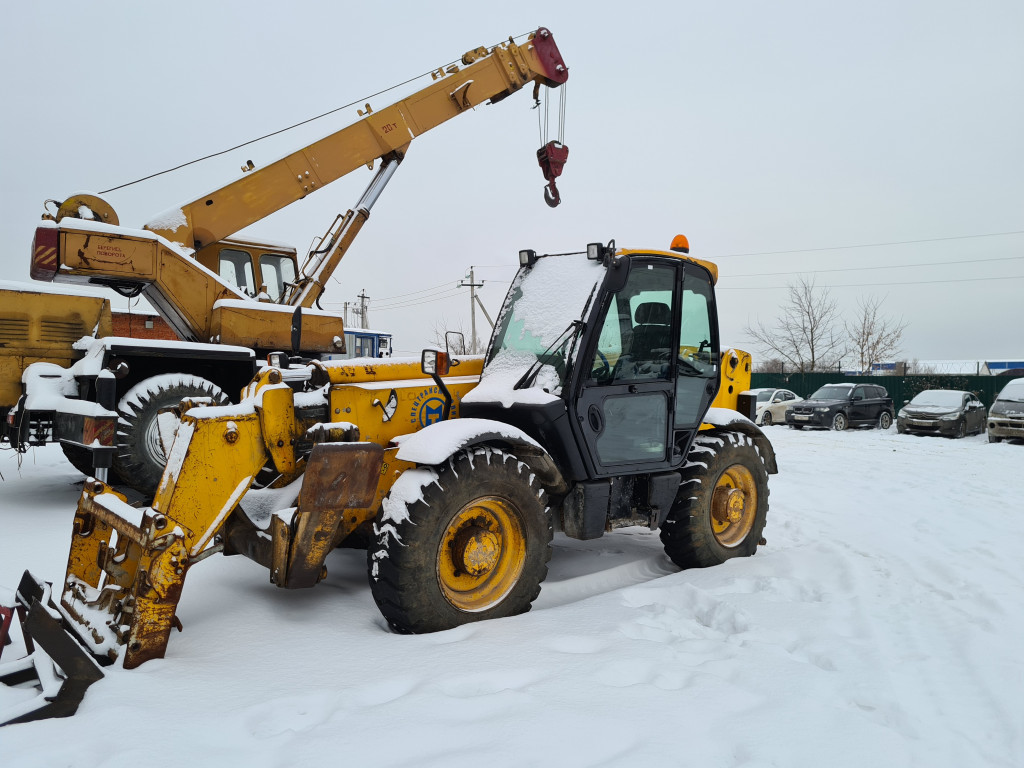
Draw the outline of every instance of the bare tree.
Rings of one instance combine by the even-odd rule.
[[[773,357],[762,361],[761,361],[755,365],[755,371],[763,373],[785,373],[785,361],[777,357]]]
[[[788,301],[781,307],[782,313],[776,321],[775,327],[769,327],[760,321],[746,327],[745,332],[757,342],[766,352],[779,358],[799,372],[830,369],[836,367],[845,353],[844,337],[837,330],[839,319],[836,300],[832,299],[827,289],[818,289],[813,278],[801,277],[797,282],[788,285]]]
[[[845,324],[851,347],[850,351],[856,355],[861,373],[869,373],[874,364],[892,357],[899,351],[903,332],[908,324],[901,318],[899,320],[881,315],[880,309],[885,300],[875,297],[869,297],[858,300],[858,314],[854,322]]]

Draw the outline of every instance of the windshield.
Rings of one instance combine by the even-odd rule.
[[[910,405],[919,406],[929,406],[946,407],[952,409],[959,408],[963,403],[963,397],[964,393],[960,391],[936,390],[927,390],[918,394],[911,400]]]
[[[543,369],[536,378],[538,387],[544,381],[544,388],[557,395],[567,372],[568,359],[575,349],[578,326],[574,324],[583,319],[598,285],[606,271],[599,262],[586,260],[584,254],[541,258],[529,269],[521,269],[514,280],[498,319],[488,354],[484,377],[517,370],[516,381],[530,368],[539,362]]]
[[[1016,379],[1005,386],[998,396],[997,400],[1020,402],[1024,402],[1024,379]]]
[[[813,393],[810,399],[828,400],[833,399],[844,399],[849,397],[854,385],[850,384],[834,384],[823,386]]]
[[[758,392],[757,397],[757,403],[764,403],[769,401],[774,391],[768,390]]]

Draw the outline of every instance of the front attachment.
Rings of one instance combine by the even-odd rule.
[[[9,632],[13,616],[17,612],[27,655],[23,658],[0,665],[0,682],[8,686],[35,687],[38,692],[36,696],[0,710],[0,726],[50,718],[67,717],[75,714],[87,688],[104,676],[90,656],[66,630],[63,617],[51,599],[51,584],[38,580],[26,571],[17,590],[0,605],[0,653],[10,642]]]

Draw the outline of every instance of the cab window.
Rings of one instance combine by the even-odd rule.
[[[626,286],[612,297],[607,307],[591,369],[591,376],[603,383],[640,380],[670,379],[673,354],[672,316],[673,286],[676,281],[676,272],[671,266],[639,264],[631,271]]]
[[[260,266],[263,288],[273,302],[281,302],[289,283],[294,285],[296,276],[295,263],[291,258],[276,254],[262,254],[260,258]]]
[[[256,296],[256,291],[251,256],[245,251],[224,248],[220,251],[219,273],[222,278],[249,296]]]

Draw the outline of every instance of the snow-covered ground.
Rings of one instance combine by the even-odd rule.
[[[634,527],[585,543],[557,536],[549,577],[531,614],[421,637],[389,634],[366,585],[364,552],[341,550],[330,556],[328,580],[313,590],[291,593],[271,587],[264,571],[244,558],[212,558],[191,570],[179,611],[185,632],[172,634],[167,657],[131,671],[115,668],[90,689],[77,717],[0,728],[0,765],[7,766],[289,766],[337,763],[356,766],[619,766],[938,767],[1024,766],[1024,567],[1024,445],[896,435],[895,431],[801,432],[771,427],[781,472],[772,478],[766,545],[756,556],[711,569],[678,572],[663,554],[656,533]],[[10,452],[0,453],[0,584],[15,586],[23,568],[60,581],[79,481],[58,451],[46,449],[27,456],[19,470]],[[22,690],[2,689],[0,709],[25,696]]]

